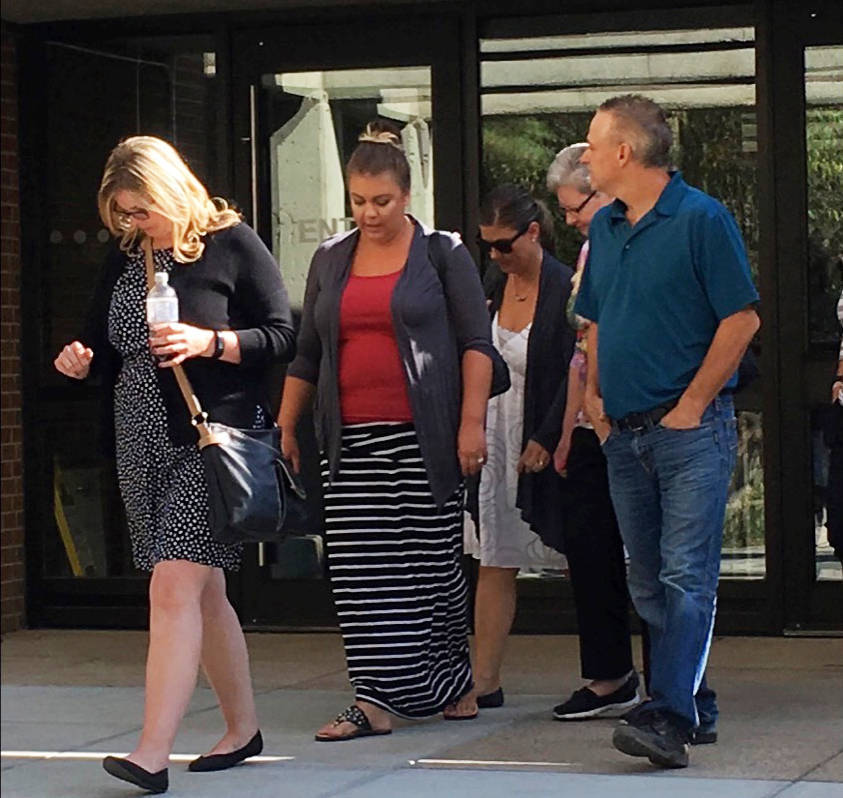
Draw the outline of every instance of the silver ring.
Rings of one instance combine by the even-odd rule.
[[[482,464],[485,462],[485,458],[481,456],[476,458],[476,462],[480,464]]]

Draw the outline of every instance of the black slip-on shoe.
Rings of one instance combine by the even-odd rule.
[[[615,728],[612,741],[615,748],[628,755],[648,758],[653,764],[666,768],[683,768],[688,766],[690,742],[688,732],[683,730],[664,713],[653,711],[636,724],[624,723]]]
[[[476,700],[477,706],[481,709],[498,708],[504,705],[504,693],[501,686],[498,689],[490,693],[478,696]]]
[[[205,756],[201,756],[191,762],[188,766],[188,770],[192,772],[209,772],[222,770],[230,768],[250,757],[259,755],[263,749],[263,742],[260,730],[258,730],[251,740],[241,748],[226,754],[216,754]]]
[[[102,766],[110,775],[139,787],[153,794],[160,794],[168,791],[168,769],[165,768],[155,773],[151,773],[127,759],[107,755],[102,762]]]
[[[641,702],[638,692],[638,686],[639,682],[637,674],[633,673],[621,687],[606,696],[599,696],[587,687],[576,690],[567,701],[555,707],[553,711],[554,719],[562,721],[588,719],[609,712],[628,710]]]

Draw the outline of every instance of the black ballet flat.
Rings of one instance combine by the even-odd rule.
[[[476,700],[477,702],[477,706],[482,709],[498,708],[504,705],[504,694],[502,689],[500,686],[498,689],[490,693],[478,696]]]
[[[263,742],[260,730],[258,730],[252,739],[245,746],[226,754],[215,754],[207,756],[201,756],[189,763],[188,770],[192,772],[207,772],[218,771],[230,768],[250,757],[260,754],[263,749]]]
[[[127,759],[112,756],[108,756],[103,759],[102,765],[106,772],[117,778],[132,784],[151,793],[160,794],[168,791],[168,769],[165,768],[155,773],[151,773]]]

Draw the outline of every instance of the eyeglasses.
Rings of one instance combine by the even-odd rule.
[[[566,214],[570,213],[573,214],[579,214],[595,195],[598,191],[594,190],[575,208],[570,208],[563,206],[560,209]]]
[[[501,254],[511,254],[514,242],[520,237],[525,234],[534,220],[531,220],[518,232],[512,237],[508,239],[498,239],[494,241],[487,241],[478,233],[476,241],[482,255],[489,256],[493,248]]]
[[[145,221],[149,219],[149,212],[145,209],[141,209],[130,211],[125,210],[115,205],[113,209],[116,216],[119,218],[121,222],[127,224],[133,221]]]

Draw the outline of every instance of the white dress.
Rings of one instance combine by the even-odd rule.
[[[516,467],[522,451],[523,420],[527,349],[531,324],[518,332],[499,327],[497,314],[492,321],[492,340],[509,366],[511,382],[510,390],[489,400],[486,427],[488,459],[483,468],[479,493],[479,541],[474,525],[467,516],[465,527],[465,552],[480,560],[481,565],[535,570],[567,568],[566,558],[544,544],[522,519],[516,504],[518,477]]]

